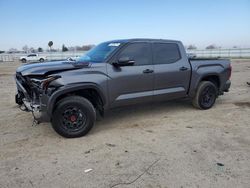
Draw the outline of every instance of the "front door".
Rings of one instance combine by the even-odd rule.
[[[151,47],[149,43],[143,42],[133,42],[135,43],[130,43],[123,47],[120,51],[112,61],[117,61],[121,58],[128,58],[136,62],[132,65],[128,66],[120,66],[118,67],[108,63],[107,66],[107,72],[109,77],[108,84],[109,99],[110,103],[110,107],[114,107],[124,105],[134,104],[135,103],[151,101],[153,94],[153,72],[152,58]]]

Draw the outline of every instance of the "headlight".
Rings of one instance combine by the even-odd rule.
[[[29,80],[32,82],[32,83],[41,89],[46,91],[47,90],[50,83],[55,80],[59,78],[61,78],[61,76],[57,75],[53,75],[55,76],[47,76],[46,78],[42,79],[33,78]]]
[[[47,79],[42,80],[41,86],[43,90],[47,90],[50,83],[55,80],[59,78],[61,78],[61,76],[57,75],[53,76],[49,76],[45,78]]]

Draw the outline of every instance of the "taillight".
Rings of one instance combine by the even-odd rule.
[[[228,81],[231,77],[232,69],[231,63],[229,66],[229,72]]]

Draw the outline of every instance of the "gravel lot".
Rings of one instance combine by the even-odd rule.
[[[0,187],[87,187],[141,187],[152,188],[175,187],[250,187],[250,87],[246,85],[246,81],[250,81],[250,60],[234,60],[232,64],[233,68],[231,91],[223,96],[219,97],[214,108],[206,111],[197,110],[192,107],[190,101],[184,100],[136,106],[113,110],[107,113],[104,119],[98,120],[95,126],[87,136],[75,139],[65,139],[56,134],[49,123],[43,123],[32,127],[32,117],[30,113],[20,111],[14,102],[15,86],[13,75],[16,68],[21,63],[0,63]],[[84,172],[88,169],[92,171]]]

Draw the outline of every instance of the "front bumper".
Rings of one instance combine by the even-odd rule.
[[[19,81],[20,80],[15,79],[17,87],[17,93],[15,97],[15,102],[22,107],[20,108],[24,110],[24,111],[31,112],[35,115],[36,119],[41,122],[46,122],[50,120],[50,119],[47,113],[46,106],[45,106],[38,102],[33,102],[35,101],[31,98],[30,97],[27,91],[22,85]]]
[[[22,95],[20,95],[20,91],[16,94],[15,99],[17,104],[24,107],[24,111],[31,112],[33,113],[36,118],[39,122],[49,122],[50,120],[50,118],[47,113],[46,106],[38,104],[35,104],[30,101],[29,101],[25,98],[22,97]],[[20,102],[21,100],[21,104]],[[22,107],[21,109],[23,109]]]

